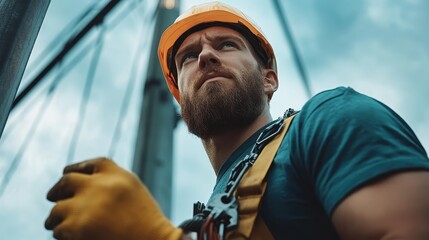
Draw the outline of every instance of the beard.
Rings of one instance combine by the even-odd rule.
[[[243,71],[240,75],[230,80],[236,82],[234,88],[226,88],[222,82],[212,82],[206,86],[201,86],[206,88],[203,95],[201,92],[195,91],[194,99],[190,99],[189,95],[185,95],[181,97],[181,101],[182,117],[188,127],[189,132],[203,139],[207,139],[216,135],[232,130],[244,129],[254,121],[263,111],[265,102],[264,97],[263,75],[260,69],[256,71]]]

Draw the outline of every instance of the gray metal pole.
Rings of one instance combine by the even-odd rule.
[[[32,49],[38,33],[48,8],[50,0],[0,0],[0,138],[3,131],[13,101],[23,74]]]
[[[173,132],[176,125],[177,117],[171,94],[170,94],[165,82],[159,63],[157,55],[158,44],[163,31],[179,16],[179,0],[160,0],[159,9],[156,22],[150,56],[147,77],[145,84],[140,121],[136,143],[135,155],[133,165],[133,170],[142,180],[151,192],[166,216],[170,218],[171,210],[172,186],[172,166]]]

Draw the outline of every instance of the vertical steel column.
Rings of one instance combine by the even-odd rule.
[[[40,28],[48,8],[50,0],[0,0],[0,137],[2,133],[13,101],[23,74],[35,41]]]
[[[133,165],[133,170],[142,180],[151,192],[157,201],[166,216],[170,218],[171,210],[172,186],[172,158],[173,132],[176,125],[177,117],[172,98],[166,85],[159,62],[157,52],[159,40],[163,32],[179,15],[179,0],[160,0],[149,60],[148,72],[144,88],[144,94],[143,99],[134,160]]]

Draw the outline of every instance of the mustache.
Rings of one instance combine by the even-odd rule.
[[[201,72],[200,73],[199,75],[195,77],[196,84],[195,85],[198,90],[204,83],[206,81],[211,78],[216,77],[222,77],[229,78],[233,78],[234,76],[233,72],[232,72],[227,68],[220,66],[216,66],[209,68]]]

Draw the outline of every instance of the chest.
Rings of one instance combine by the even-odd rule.
[[[300,174],[300,172],[292,162],[298,159],[292,159],[292,155],[288,146],[284,143],[275,158],[271,166],[267,176],[267,188],[263,197],[259,212],[273,235],[277,239],[317,239],[339,239],[329,218],[315,195],[311,185],[308,180]],[[215,194],[223,193],[227,184],[231,169],[229,169],[222,178],[219,179],[217,184],[214,189],[210,202]]]
[[[290,160],[284,156],[277,156],[272,165],[269,173],[267,177],[268,184],[259,212],[273,235],[277,239],[283,239],[287,237],[287,239],[339,239],[331,222],[329,216],[326,215],[325,211],[313,191],[311,184],[299,175]]]

